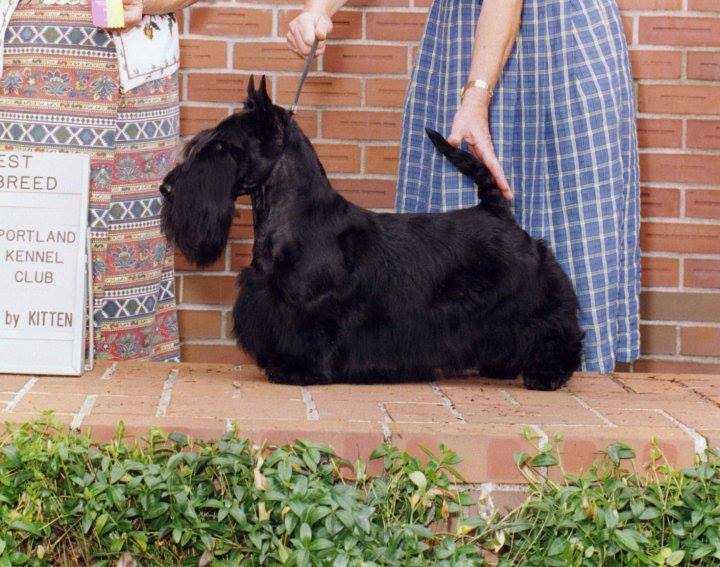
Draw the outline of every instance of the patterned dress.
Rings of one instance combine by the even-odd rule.
[[[46,5],[36,0],[24,0],[13,13],[5,35],[4,69],[0,85],[0,145],[16,151],[55,151],[90,154],[91,160],[90,218],[93,276],[93,298],[96,358],[111,359],[178,360],[179,349],[174,290],[173,254],[160,232],[160,199],[156,187],[174,160],[178,129],[178,93],[177,76],[156,80],[123,94],[119,88],[118,65],[113,37],[91,25],[90,5],[84,2],[74,5]]]
[[[585,331],[584,370],[610,373],[617,361],[632,362],[639,356],[639,172],[635,122],[635,101],[626,42],[616,0],[525,0],[519,37],[494,95],[491,111],[491,128],[496,150],[515,193],[514,211],[520,224],[534,236],[546,239],[575,286],[581,306],[580,319]],[[475,186],[437,153],[423,132],[427,125],[448,135],[459,101],[459,91],[468,79],[475,27],[482,5],[480,0],[434,0],[406,100],[404,130],[401,147],[397,207],[401,212],[429,212],[468,207],[476,204]]]

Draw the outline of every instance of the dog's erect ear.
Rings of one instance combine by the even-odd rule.
[[[263,109],[268,110],[272,108],[273,104],[267,90],[266,76],[262,75],[259,85],[255,98],[257,106]]]
[[[248,81],[247,94],[247,98],[245,102],[245,108],[248,110],[253,110],[257,109],[265,111],[272,110],[273,104],[267,90],[267,86],[266,77],[263,75],[260,80],[259,86],[256,90],[254,83],[254,78],[252,75]]]
[[[247,99],[248,101],[253,100],[256,94],[256,91],[254,81],[254,75],[251,75],[248,82],[247,89]]]

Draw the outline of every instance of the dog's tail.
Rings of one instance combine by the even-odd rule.
[[[457,169],[474,180],[478,187],[478,195],[482,207],[499,216],[512,217],[509,201],[503,197],[488,168],[471,154],[467,152],[454,147],[439,133],[427,127],[426,132],[432,142],[439,152],[445,156]]]

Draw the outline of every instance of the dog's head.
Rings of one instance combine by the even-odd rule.
[[[200,132],[186,145],[180,162],[168,173],[160,187],[164,200],[162,228],[168,239],[176,245],[188,259],[199,265],[208,265],[219,258],[225,247],[234,213],[234,203],[238,196],[256,192],[269,176],[283,148],[285,129],[289,120],[287,111],[271,103],[264,76],[256,90],[252,77],[248,84],[247,98],[243,110],[225,119],[214,128]]]

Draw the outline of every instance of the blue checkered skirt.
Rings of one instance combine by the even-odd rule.
[[[580,321],[586,332],[583,368],[588,371],[611,372],[616,361],[631,362],[639,356],[639,292],[640,284],[639,219],[639,173],[633,88],[626,43],[616,0],[525,0],[519,37],[497,87],[491,110],[491,129],[496,150],[515,193],[514,210],[518,222],[533,236],[545,239],[574,283],[581,306]],[[397,208],[401,212],[437,212],[472,206],[477,203],[475,185],[435,152],[424,132],[426,125],[448,135],[459,101],[459,93],[468,78],[475,26],[482,4],[481,0],[434,0],[407,95],[400,155]]]

